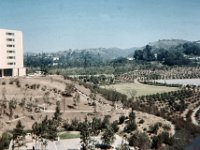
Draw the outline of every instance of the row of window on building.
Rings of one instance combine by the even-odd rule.
[[[10,38],[5,39],[9,42],[13,42],[12,41],[14,42],[16,40],[12,38]]]
[[[7,65],[16,65],[16,63],[14,62],[8,62]]]
[[[6,39],[8,43],[9,42],[15,42],[15,39],[10,37]],[[10,32],[6,32],[6,35],[10,36],[14,36],[15,34]],[[7,53],[14,54],[15,52],[15,50],[7,50]],[[11,60],[9,59],[15,59],[15,56],[7,56],[7,59]],[[7,65],[14,65],[17,63],[13,62],[8,62]],[[7,44],[7,47],[15,47],[15,45],[13,44]]]
[[[6,32],[6,35],[13,36],[16,34],[10,32]]]
[[[15,47],[15,45],[9,44],[7,44],[7,47]]]

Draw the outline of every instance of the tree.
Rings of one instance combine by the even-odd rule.
[[[133,57],[137,60],[143,60],[143,51],[141,50],[136,50]]]
[[[49,118],[47,125],[47,127],[45,133],[45,138],[52,140],[56,140],[56,139],[58,136],[58,126],[56,122],[54,121],[56,120],[50,119]]]
[[[119,128],[118,125],[118,121],[116,121],[118,120],[114,121],[111,125],[112,128],[115,133],[118,132]]]
[[[40,60],[40,68],[41,72],[45,75],[47,74],[49,70],[48,71],[48,66],[51,66],[53,62],[52,63],[52,59],[48,58],[48,56],[44,53],[42,53],[39,62]]]
[[[13,137],[14,141],[18,136],[23,136],[24,138],[25,134],[24,127],[22,124],[20,120],[19,120],[16,125],[16,128],[13,129]]]
[[[130,150],[130,148],[128,144],[124,143],[123,144],[123,140],[120,146],[121,147],[115,148],[118,150]]]
[[[146,45],[146,46],[143,50],[143,56],[144,60],[148,61],[152,61],[156,59],[155,58],[152,52],[152,46],[148,45]]]
[[[5,112],[5,110],[7,106],[7,100],[6,95],[6,91],[5,86],[2,90],[2,96],[1,109],[0,116],[2,116]]]
[[[52,119],[48,119],[47,116],[41,121],[43,122],[39,123],[35,122],[32,127],[32,129],[33,133],[37,135],[37,136],[41,136],[43,138],[52,140],[56,140],[58,131],[58,126],[56,121]]]
[[[34,124],[33,122],[32,128],[32,132],[36,135],[38,136],[41,135],[42,130],[41,129],[41,124],[36,122]]]
[[[137,125],[135,121],[135,114],[132,110],[129,114],[129,120],[127,125],[125,126],[124,131],[129,133],[137,129]]]
[[[19,104],[22,108],[23,112],[25,107],[26,102],[26,98],[22,98],[20,103]]]
[[[44,103],[49,103],[49,97],[50,93],[49,92],[45,92],[44,96],[43,97]]]
[[[10,110],[9,118],[11,119],[13,115],[13,109],[17,108],[16,107],[16,103],[17,104],[16,100],[12,99],[14,100],[9,101],[9,112]]]
[[[110,116],[109,115],[105,115],[103,120],[102,123],[102,128],[106,128],[106,126],[110,124]]]
[[[152,46],[148,45],[147,44],[143,50],[136,50],[134,54],[134,58],[137,60],[142,60],[151,61],[155,60],[154,54],[152,52]]]
[[[119,124],[123,124],[126,119],[127,118],[123,115],[119,117]]]
[[[81,123],[80,127],[81,125],[80,132],[80,137],[82,145],[82,149],[85,150],[87,150],[89,147],[89,145],[91,141],[91,134],[90,136],[91,132],[91,128],[90,124],[87,119],[86,117],[85,120],[83,123]]]
[[[62,114],[60,110],[60,104],[57,100],[56,107],[56,108],[53,118],[53,122],[54,120],[58,127],[60,125],[62,120],[61,116]]]
[[[71,97],[72,96],[72,92],[76,91],[75,90],[75,85],[73,84],[66,84],[65,91],[63,92],[62,93],[63,96],[67,97]]]
[[[80,101],[80,94],[77,92],[76,92],[74,97],[73,98],[74,104],[76,107],[77,103],[81,102]]]
[[[101,138],[103,145],[104,145],[109,148],[110,148],[112,143],[114,142],[115,138],[115,134],[111,126],[109,125],[107,125],[105,131],[104,129],[104,133],[103,133]]]
[[[7,100],[6,95],[6,89],[5,86],[2,90],[2,98],[3,100]]]
[[[138,132],[136,132],[133,134],[132,135],[129,139],[129,145],[132,146],[137,147],[142,150],[145,150],[150,148],[150,141],[148,137],[145,133],[141,133],[137,131]]]
[[[94,117],[92,121],[91,126],[92,130],[90,131],[92,131],[92,135],[98,135],[100,133],[101,129],[101,119]]]
[[[161,148],[163,143],[168,145],[172,145],[174,140],[173,137],[170,136],[168,132],[165,131],[161,133],[157,136],[153,136],[152,139],[152,144],[151,148],[160,149],[160,146]]]
[[[8,132],[4,132],[6,133],[3,133],[1,138],[0,139],[0,149],[8,149],[11,138],[11,136]]]

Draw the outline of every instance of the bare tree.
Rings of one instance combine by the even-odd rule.
[[[76,107],[77,103],[81,102],[80,101],[80,94],[77,92],[76,92],[74,97],[73,98],[74,104]]]

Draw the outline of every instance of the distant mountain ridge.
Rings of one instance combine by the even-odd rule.
[[[131,53],[133,53],[137,48],[124,49],[116,48],[92,48],[90,49],[74,50],[74,52],[79,53],[89,53],[91,55],[98,55],[100,56],[105,60],[115,59],[119,57],[126,57]]]
[[[109,63],[132,61],[133,59],[145,61],[156,61],[163,62],[163,64],[172,65],[176,65],[189,64],[191,61],[196,59],[196,56],[200,57],[200,40],[196,41],[189,41],[177,39],[165,39],[163,40],[159,40],[155,42],[149,42],[146,46],[135,48],[137,47],[133,47],[128,49],[112,48],[99,48],[79,49],[60,51],[52,53],[25,53],[25,66],[31,66],[35,67],[41,65],[41,62],[45,62],[46,66],[51,66],[72,67],[79,67],[96,66],[103,65]]]
[[[188,42],[190,42],[185,40],[179,39],[162,39],[164,40],[159,40],[155,42],[151,42],[147,45],[149,45],[155,48],[165,49],[169,49],[173,47],[175,47],[181,44],[183,44]]]
[[[94,48],[82,49],[78,49],[70,50],[72,49],[50,53],[45,53],[49,56],[54,57],[59,57],[64,59],[64,58],[72,60],[75,59],[82,59],[80,58],[85,56],[83,55],[90,55],[90,59],[91,58],[94,60],[100,58],[105,61],[107,61],[115,59],[121,57],[127,58],[128,57],[133,57],[135,51],[137,50],[141,50],[145,48],[145,46],[141,47],[134,47],[127,49],[122,49],[114,47],[112,48]],[[160,40],[153,42],[148,43],[147,45],[149,45],[152,47],[152,51],[157,52],[158,52],[161,50],[173,51],[174,50],[184,51],[185,47],[186,46],[198,48],[200,48],[200,40],[194,41],[190,41],[179,39],[162,39],[164,40]],[[32,55],[38,55],[35,53],[27,53],[25,54]]]

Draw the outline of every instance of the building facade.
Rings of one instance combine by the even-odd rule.
[[[10,30],[4,29],[0,29],[0,77],[11,76],[22,76],[26,75],[26,69],[24,68],[23,59],[23,41],[22,32],[20,31]]]

